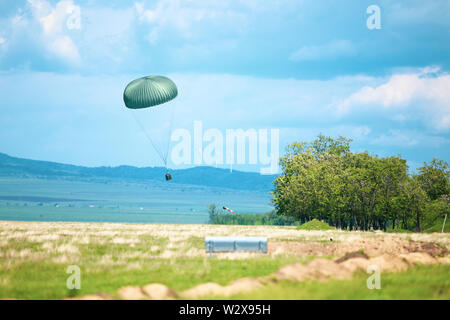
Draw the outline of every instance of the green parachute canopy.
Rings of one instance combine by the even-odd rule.
[[[151,107],[168,102],[176,97],[178,93],[177,87],[173,81],[166,77],[157,75],[151,75],[134,80],[127,85],[123,93],[123,97],[126,107],[132,109],[138,109]]]

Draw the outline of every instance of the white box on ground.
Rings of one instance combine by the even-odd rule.
[[[239,251],[258,251],[263,253],[267,253],[267,237],[253,237],[231,236],[226,237],[222,236],[218,236],[216,237],[205,237],[205,247],[206,251],[211,253],[214,252]]]

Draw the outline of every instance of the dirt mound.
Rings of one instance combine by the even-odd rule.
[[[306,277],[306,272],[307,274],[306,267],[303,265],[299,264],[295,263],[297,264],[291,264],[280,268],[279,270],[272,274],[272,277],[278,280],[283,280],[302,281],[307,278]]]
[[[353,273],[354,272],[357,270],[362,270],[365,272],[370,265],[370,261],[368,259],[362,258],[354,258],[345,261],[341,263],[342,266],[349,270]]]
[[[120,288],[117,293],[120,298],[124,300],[140,300],[147,299],[158,300],[175,299],[178,295],[175,291],[166,286],[162,284],[157,283],[153,283],[147,285],[143,287],[135,286],[128,286]]]
[[[330,260],[324,259],[315,259],[308,264],[307,267],[311,276],[310,279],[317,280],[327,280],[331,278],[340,279],[347,279],[351,278],[352,273],[344,267]]]
[[[360,270],[367,273],[368,268],[372,266],[378,267],[380,271],[389,272],[396,272],[403,271],[407,270],[409,266],[408,262],[401,258],[391,255],[384,255],[369,259],[361,258],[356,258],[345,261],[340,264],[353,272]]]
[[[263,286],[259,280],[255,278],[242,278],[233,282],[229,285],[225,287],[224,286],[223,295],[228,296],[239,293],[243,293],[251,291],[260,288],[264,287]]]
[[[288,241],[286,242],[276,242],[268,241],[268,253],[275,255],[283,253],[286,254],[311,255],[318,256],[329,256],[332,251],[330,246],[322,244],[316,243],[308,243]]]
[[[422,252],[427,253],[432,256],[440,255],[444,255],[448,252],[446,248],[434,243],[413,241],[392,237],[382,237],[378,238],[360,240],[345,242],[321,243],[312,243],[288,241],[284,242],[268,242],[268,252],[271,254],[277,254],[284,253],[305,255],[326,256],[337,256],[344,255],[348,253],[361,251],[369,257],[379,256],[385,254],[395,255],[402,254],[407,254],[413,252]]]
[[[281,268],[269,277],[279,280],[283,280],[287,279],[293,281],[315,280],[320,281],[332,279],[349,279],[355,271],[360,270],[366,272],[370,266],[378,267],[380,271],[389,272],[398,272],[407,270],[409,266],[417,264],[431,264],[441,262],[427,253],[414,253],[404,254],[398,257],[386,254],[369,259],[366,255],[359,253],[348,254],[334,261],[319,258],[312,261],[306,265],[302,265],[297,263],[285,266]]]
[[[438,262],[438,260],[434,257],[427,253],[415,252],[412,253],[399,255],[399,257],[406,261],[407,263],[412,265],[421,264],[433,264]]]
[[[450,256],[445,256],[447,257],[439,257],[437,258],[438,262],[438,263],[445,264],[450,264]]]
[[[286,279],[294,281],[315,280],[323,281],[331,278],[342,279],[349,279],[352,272],[346,268],[332,261],[325,259],[319,259],[312,260],[308,265],[302,265],[297,263],[285,266],[279,269],[279,270],[272,274],[272,277],[278,280],[282,280]]]
[[[95,294],[91,294],[79,297],[67,298],[63,299],[66,300],[113,300],[113,296],[112,298],[110,295],[103,293],[97,293]]]
[[[203,296],[210,295],[220,295],[223,291],[223,287],[220,285],[216,283],[212,282],[208,282],[208,283],[201,284],[196,286],[181,293],[182,298],[195,299]]]
[[[258,279],[254,278],[242,278],[232,282],[232,283],[226,286],[222,286],[216,283],[211,282],[203,284],[198,285],[181,293],[182,298],[195,299],[201,297],[210,295],[221,296],[229,296],[235,294],[248,292],[263,287],[262,283]]]
[[[379,267],[381,272],[382,271],[386,271],[395,272],[404,271],[408,269],[408,263],[402,259],[395,256],[385,254],[381,256],[370,259],[369,260],[370,265],[374,265]]]
[[[443,255],[447,254],[448,252],[447,248],[440,246],[439,245],[435,243],[425,242],[418,242],[411,241],[409,244],[408,248],[409,252],[423,252],[428,254],[434,257],[434,256]]]
[[[341,257],[335,260],[334,261],[334,262],[339,263],[341,263],[350,259],[359,258],[368,259],[369,257],[364,253],[360,251],[358,251],[354,252],[348,253]]]
[[[156,300],[161,300],[174,299],[177,297],[177,293],[173,290],[166,286],[162,284],[156,283],[152,283],[154,284],[149,284],[143,287],[142,286],[142,291],[149,299]]]
[[[148,298],[144,293],[141,287],[137,286],[127,286],[119,289],[117,293],[118,293],[119,297],[124,300],[139,300],[146,299]]]

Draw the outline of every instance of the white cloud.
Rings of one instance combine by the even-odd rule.
[[[408,113],[414,113],[420,117],[424,121],[429,121],[428,125],[433,127],[438,130],[446,130],[450,129],[450,75],[446,74],[438,74],[436,68],[424,68],[418,72],[406,74],[399,74],[391,76],[387,82],[376,87],[366,86],[355,92],[345,99],[332,107],[339,116],[343,116],[362,109],[374,109],[389,110],[394,114],[393,117],[402,120],[408,118]]]
[[[43,32],[42,36],[48,51],[68,63],[77,65],[82,61],[77,47],[68,33],[71,30],[81,29],[80,17],[81,11],[80,7],[74,4],[72,0],[63,0],[57,3],[54,8],[49,2],[43,0],[28,0],[32,13],[34,19],[39,22]]]
[[[334,40],[330,42],[323,45],[313,46],[305,46],[296,51],[290,55],[289,59],[296,62],[301,61],[326,60],[344,56],[352,56],[356,54],[356,47],[351,41],[345,40]]]
[[[330,136],[335,137],[342,136],[359,142],[368,139],[372,131],[370,127],[365,125],[341,125],[332,124],[320,127],[316,126],[305,128],[292,127],[286,128],[282,128],[280,134],[284,140],[290,143],[297,140],[307,141],[311,141],[315,139],[319,133]]]
[[[416,135],[411,135],[411,132],[406,132],[398,130],[390,130],[386,133],[380,134],[377,138],[372,139],[371,143],[376,145],[389,146],[396,146],[411,147],[416,145],[420,142]]]
[[[80,7],[79,1],[65,1],[53,2],[46,0],[28,0],[24,8],[19,8],[14,15],[4,20],[0,19],[0,36],[8,40],[6,44],[0,46],[0,50],[7,53],[0,62],[7,63],[11,60],[15,66],[40,70],[80,71],[92,73],[101,72],[134,71],[143,69],[142,65],[150,62],[148,52],[141,51],[143,44],[143,33],[138,28],[137,15],[134,6],[117,8],[108,8],[97,6]]]
[[[422,132],[416,130],[402,129],[404,130],[396,129],[391,129],[384,133],[380,134],[369,141],[373,145],[377,145],[387,147],[391,146],[402,147],[415,147],[419,146],[431,148],[441,148],[450,145],[450,140],[444,136],[440,136],[432,135]]]
[[[247,13],[234,9],[231,3],[220,1],[197,2],[193,1],[167,0],[161,0],[151,9],[146,8],[143,3],[135,3],[135,8],[139,21],[149,24],[152,28],[146,38],[152,43],[156,43],[163,35],[169,34],[186,39],[190,39],[201,38],[207,34],[213,33],[217,35],[234,34],[242,32],[246,27],[246,21]],[[251,9],[249,6],[245,9]]]
[[[49,14],[42,17],[38,20],[41,22],[45,35],[49,35],[57,33],[63,33],[63,28],[67,19],[68,11],[69,8],[73,7],[73,3],[70,1],[62,1],[57,3],[56,7],[51,9],[51,11]]]
[[[76,47],[70,37],[64,35],[64,36],[57,37],[56,39],[49,43],[49,50],[57,55],[69,61],[70,62],[78,63],[80,60],[80,56]]]

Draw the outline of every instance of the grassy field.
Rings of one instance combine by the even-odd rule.
[[[443,224],[445,218],[443,217],[441,217],[435,221],[431,226],[425,226],[424,232],[441,232],[442,230],[443,225],[444,225],[444,232],[450,233],[450,217],[447,217],[446,222],[445,220],[445,225]]]
[[[399,273],[387,273],[382,275],[381,280],[381,289],[375,289],[369,290],[366,285],[367,278],[367,274],[361,273],[357,275],[351,280],[334,280],[326,282],[309,281],[298,283],[300,282],[283,281],[249,293],[234,295],[230,297],[223,297],[217,296],[216,299],[253,299],[257,300],[274,299],[340,299],[346,300],[349,299],[374,299],[378,300],[383,299],[431,299],[450,300],[450,265],[434,265],[432,266],[417,266],[405,272]]]
[[[266,255],[244,253],[228,259],[222,254],[210,260],[205,252],[203,234],[216,233],[207,226],[167,225],[75,223],[4,222],[0,224],[0,297],[11,297],[25,299],[57,299],[73,295],[66,287],[66,270],[68,265],[78,265],[82,271],[82,287],[75,295],[81,295],[100,291],[112,294],[120,287],[128,285],[143,285],[153,282],[159,282],[178,290],[183,290],[203,282],[214,281],[223,284],[238,278],[248,276],[262,276],[273,272],[284,264],[309,261],[313,257],[283,256],[276,259]]]
[[[213,281],[224,286],[237,278],[266,276],[285,265],[296,262],[304,264],[319,256],[329,258],[352,249],[351,245],[378,240],[383,241],[387,234],[376,232],[312,231],[301,231],[291,227],[199,225],[131,224],[113,223],[62,223],[1,221],[0,226],[0,297],[26,299],[56,299],[102,292],[115,296],[115,292],[123,286],[134,285],[141,286],[156,282],[164,284],[175,290],[185,290],[199,284]],[[364,276],[346,281],[331,281],[327,283],[298,283],[282,282],[249,295],[236,296],[232,298],[382,298],[448,298],[448,276],[450,269],[446,266],[418,267],[409,273],[383,276],[383,290],[377,293],[368,290],[364,284]],[[286,251],[271,248],[268,254],[250,253],[226,253],[216,254],[210,260],[204,248],[204,237],[210,235],[230,235],[265,236],[269,238],[269,244],[279,244],[311,246],[314,250]],[[437,243],[444,248],[450,246],[450,237],[446,234],[397,234],[395,238],[407,244],[412,241],[420,241],[426,243]],[[68,265],[78,265],[81,270],[81,290],[70,290],[66,289],[67,269]],[[328,253],[321,248],[333,249],[335,244],[344,248],[335,254]],[[400,284],[406,288],[397,288],[396,283]],[[436,290],[445,292],[439,295]],[[332,237],[333,245],[328,243]]]

